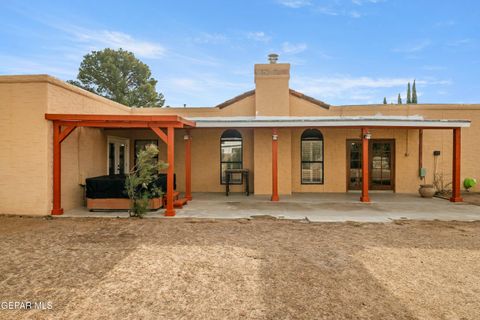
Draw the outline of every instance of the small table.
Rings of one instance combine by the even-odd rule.
[[[230,191],[230,183],[232,174],[241,174],[242,178],[241,179],[241,183],[239,184],[243,184],[244,179],[245,181],[245,192],[248,197],[249,195],[249,170],[247,169],[227,169],[225,170],[226,178],[226,196],[228,196]]]

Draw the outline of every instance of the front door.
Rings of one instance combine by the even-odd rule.
[[[394,173],[395,147],[394,140],[370,140],[369,147],[369,190],[394,190]],[[360,190],[362,185],[362,144],[360,140],[347,140],[347,186],[348,190]]]
[[[129,139],[109,136],[107,139],[107,149],[108,165],[107,169],[109,175],[118,174],[126,174],[129,170]]]

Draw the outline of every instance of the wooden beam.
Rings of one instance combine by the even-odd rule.
[[[461,162],[461,128],[457,128],[453,130],[453,150],[452,155],[453,153],[452,170],[452,196],[450,199],[451,202],[463,202],[460,191],[460,184]]]
[[[369,187],[369,139],[367,139],[367,134],[369,133],[368,128],[361,128],[362,148],[362,194],[360,198],[360,202],[370,202],[369,193],[368,195]]]
[[[68,126],[60,132],[59,139],[60,143],[64,141],[73,131],[76,127],[74,126]]]
[[[53,207],[51,211],[51,215],[62,215],[64,211],[61,207],[61,142],[60,138],[61,134],[61,126],[54,122],[53,125]]]
[[[107,115],[85,114],[49,114],[45,114],[45,119],[49,120],[68,121],[104,121],[127,122],[161,122],[165,123],[167,122],[178,123],[185,126],[195,127],[195,122],[181,117],[176,115]]]
[[[174,128],[169,126],[168,130],[167,153],[168,164],[169,164],[167,172],[167,207],[165,212],[165,216],[175,216],[174,201],[174,195],[173,197],[174,191]]]
[[[191,189],[191,148],[192,138],[189,130],[187,130],[187,131],[184,138],[185,146],[185,198],[188,200],[192,200]]]
[[[278,131],[275,127],[272,131],[272,194],[271,201],[279,201],[278,188]]]
[[[168,144],[168,139],[167,134],[164,133],[160,128],[156,127],[150,127],[164,143]]]

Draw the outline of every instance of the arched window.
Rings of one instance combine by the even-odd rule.
[[[301,136],[301,184],[323,184],[324,180],[324,154],[323,135],[318,129],[306,129]]]
[[[221,174],[220,176],[221,184],[225,184],[226,180],[225,169],[243,169],[243,142],[241,134],[237,130],[229,129],[224,132],[221,137],[220,146],[220,164]],[[241,176],[233,174],[232,173],[230,183],[233,184],[241,184]]]

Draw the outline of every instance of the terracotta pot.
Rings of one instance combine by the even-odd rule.
[[[419,192],[421,196],[421,197],[428,198],[432,198],[435,194],[436,192],[434,186],[430,184],[426,184],[424,185],[420,185]]]

